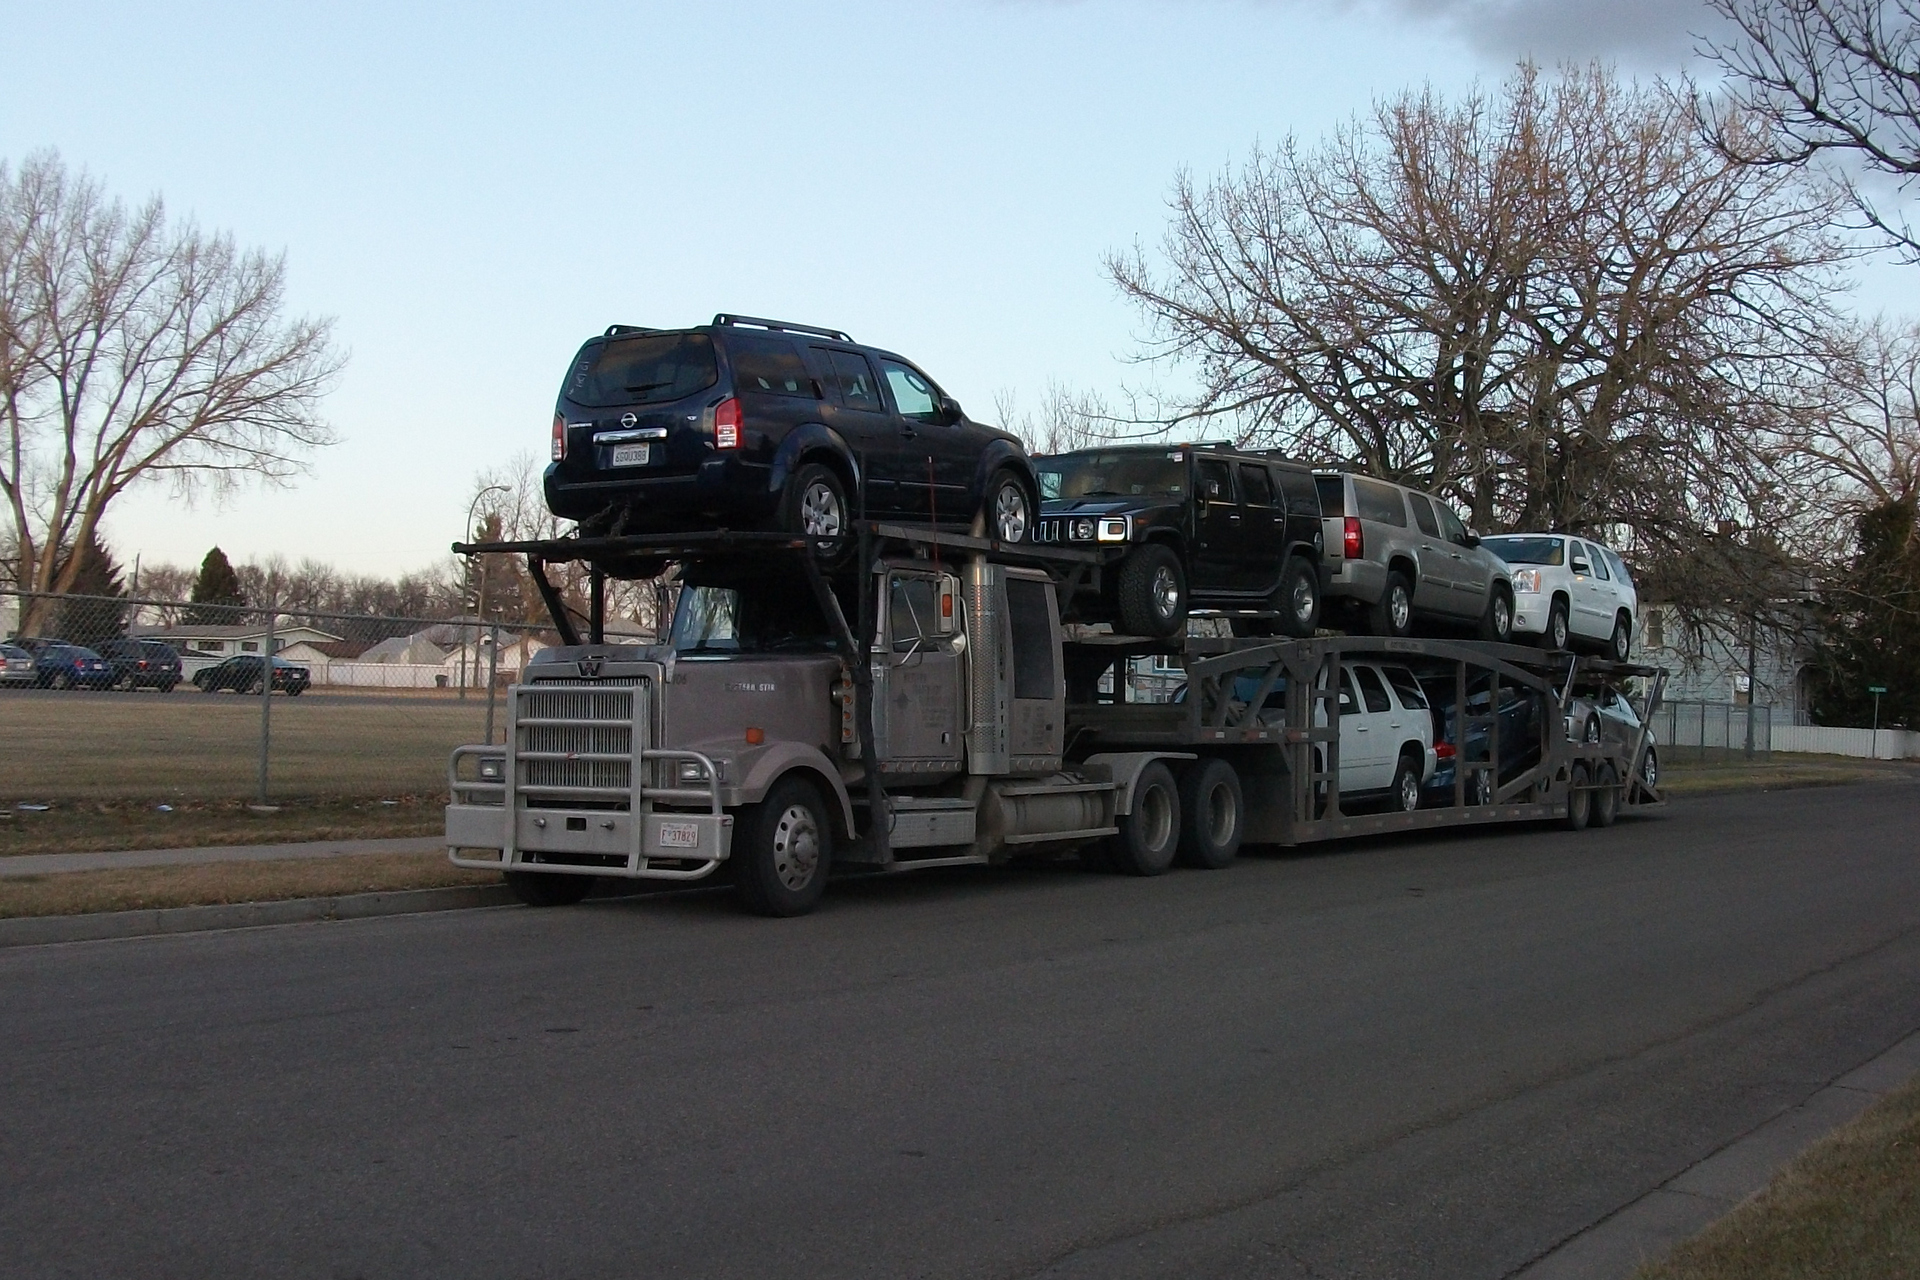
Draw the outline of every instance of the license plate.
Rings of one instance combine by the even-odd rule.
[[[645,465],[649,463],[651,446],[647,444],[616,445],[612,452],[611,466],[618,467]]]
[[[699,847],[699,824],[689,823],[663,822],[659,828],[659,843],[662,848],[685,848],[694,849]]]

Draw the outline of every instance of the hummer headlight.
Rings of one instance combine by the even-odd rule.
[[[1125,517],[1111,517],[1102,519],[1099,523],[1098,540],[1102,542],[1126,542],[1129,537],[1129,520]]]
[[[1084,541],[1094,540],[1095,534],[1094,521],[1086,517],[1073,520],[1070,527],[1070,536],[1073,540]]]
[[[1539,569],[1514,569],[1512,573],[1512,581],[1517,592],[1526,593],[1538,593],[1541,588],[1541,575]]]

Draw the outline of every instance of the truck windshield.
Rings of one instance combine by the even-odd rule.
[[[1558,566],[1564,564],[1564,541],[1557,537],[1523,536],[1495,536],[1482,539],[1481,546],[1509,564],[1528,564]]]
[[[834,641],[806,587],[781,589],[768,584],[746,592],[732,587],[683,585],[672,623],[671,642],[676,654],[823,651],[833,649]]]
[[[712,341],[706,334],[682,332],[643,335],[588,344],[577,360],[567,388],[567,398],[585,407],[601,407],[680,400],[714,385],[719,375]]]
[[[1184,450],[1164,452],[1087,452],[1034,459],[1042,500],[1151,495],[1177,497],[1186,495],[1188,482]]]

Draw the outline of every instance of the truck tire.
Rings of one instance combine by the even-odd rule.
[[[823,893],[831,861],[832,832],[826,807],[817,788],[802,778],[790,776],[777,782],[760,804],[751,807],[737,825],[731,858],[735,888],[744,907],[756,914],[772,917],[791,917],[811,912]]]
[[[1289,556],[1275,602],[1278,613],[1277,625],[1282,634],[1299,639],[1312,638],[1319,624],[1322,603],[1317,569],[1302,555]]]
[[[1178,856],[1185,865],[1214,871],[1229,866],[1235,859],[1242,841],[1245,809],[1241,783],[1237,771],[1227,761],[1216,757],[1192,762],[1180,777],[1179,800],[1182,825]]]
[[[1118,574],[1117,597],[1119,619],[1123,633],[1162,639],[1172,638],[1184,633],[1188,609],[1188,588],[1180,560],[1173,550],[1163,544],[1148,544],[1136,549],[1123,563]]]
[[[1592,794],[1590,817],[1593,827],[1604,828],[1612,826],[1618,815],[1620,796],[1617,776],[1612,765],[1604,762],[1597,767],[1595,774],[1595,790]]]
[[[1581,831],[1587,827],[1592,811],[1592,792],[1588,790],[1589,776],[1585,762],[1576,762],[1570,767],[1565,825],[1568,830]]]
[[[1032,536],[1037,508],[1031,493],[1017,475],[1009,470],[999,470],[990,477],[981,507],[987,536],[1007,544],[1025,544]]]
[[[541,908],[571,905],[580,902],[594,886],[597,878],[593,876],[557,873],[517,871],[507,871],[502,874],[509,890],[523,905]]]
[[[1370,632],[1374,635],[1392,637],[1405,637],[1411,634],[1413,587],[1403,572],[1396,570],[1389,573],[1381,598],[1368,608],[1368,623]]]
[[[1119,829],[1110,846],[1111,862],[1117,871],[1134,876],[1155,876],[1165,873],[1173,864],[1180,843],[1181,819],[1180,797],[1171,772],[1164,762],[1156,760],[1145,766],[1134,785],[1130,813],[1119,817],[1116,824]]]
[[[817,463],[807,463],[799,467],[789,479],[782,502],[779,520],[781,530],[798,536],[832,539],[814,544],[815,555],[822,561],[835,562],[843,558],[851,544],[852,511],[843,481],[831,468]]]

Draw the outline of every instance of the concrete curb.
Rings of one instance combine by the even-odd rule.
[[[1775,1172],[1821,1138],[1852,1121],[1878,1099],[1920,1073],[1920,1033],[1916,1033],[1818,1091],[1797,1106],[1768,1121],[1567,1240],[1515,1274],[1513,1280],[1621,1280],[1643,1262],[1659,1259],[1768,1184]]]
[[[0,949],[58,943],[101,940],[440,911],[509,905],[516,901],[505,885],[473,885],[260,902],[85,914],[0,919]]]

